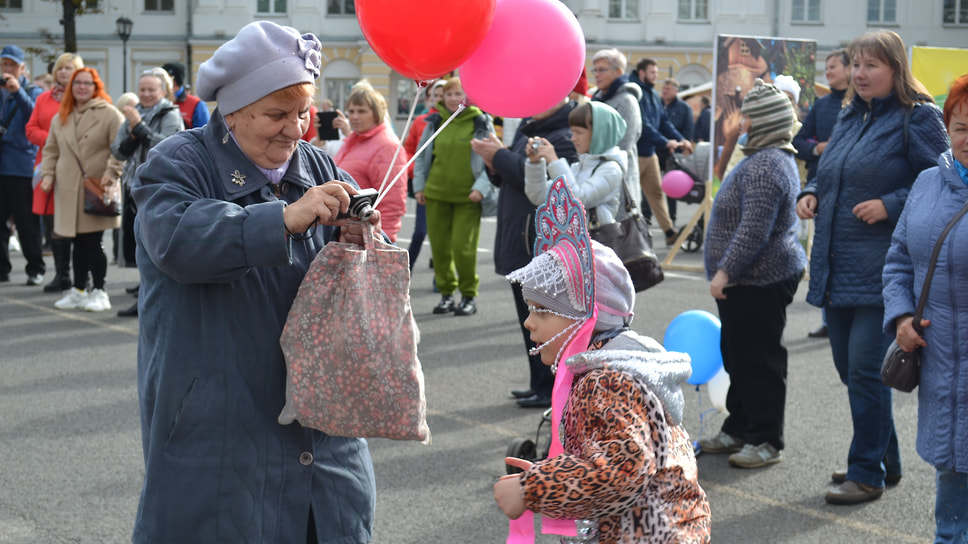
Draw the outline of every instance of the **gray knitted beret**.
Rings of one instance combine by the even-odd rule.
[[[235,37],[218,48],[212,57],[200,66],[196,81],[196,94],[204,101],[218,101],[218,109],[224,115],[234,112],[280,89],[301,83],[313,83],[320,76],[321,44],[317,37],[310,33],[300,35],[299,31],[291,27],[284,27],[270,21],[258,21],[243,27]]]

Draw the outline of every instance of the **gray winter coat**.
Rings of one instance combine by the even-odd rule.
[[[131,190],[139,211],[135,227],[140,276],[138,370],[145,477],[133,535],[134,543],[305,543],[310,510],[314,513],[319,543],[348,544],[370,542],[375,504],[375,481],[366,440],[330,436],[295,424],[281,425],[276,421],[285,403],[286,368],[279,340],[289,310],[312,259],[335,231],[319,226],[306,241],[297,241],[285,235],[283,207],[299,199],[310,187],[334,179],[353,182],[324,152],[300,141],[276,195],[275,188],[226,133],[224,120],[217,110],[205,127],[177,133],[152,148]]]

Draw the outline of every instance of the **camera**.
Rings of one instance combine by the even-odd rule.
[[[4,76],[2,77],[0,77],[0,87],[4,86],[6,85],[9,78],[10,77]]]
[[[370,218],[374,211],[373,205],[377,198],[379,191],[372,189],[362,189],[356,194],[350,196],[350,203],[347,212],[338,214],[336,219],[347,218],[356,218],[364,221]]]
[[[537,152],[541,146],[542,144],[540,139],[536,138],[535,138],[531,144],[532,152]]]

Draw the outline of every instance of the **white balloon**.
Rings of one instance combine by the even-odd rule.
[[[729,413],[726,407],[726,402],[727,394],[730,384],[729,374],[721,366],[717,373],[707,382],[708,394],[712,404],[716,409],[725,414]]]

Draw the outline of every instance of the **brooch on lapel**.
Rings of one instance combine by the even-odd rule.
[[[235,172],[231,175],[233,183],[241,187],[245,184],[245,180],[246,176],[242,174],[236,169]]]

